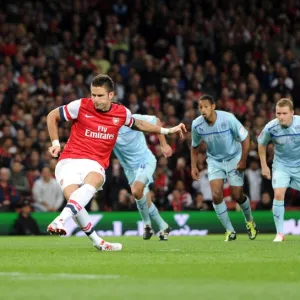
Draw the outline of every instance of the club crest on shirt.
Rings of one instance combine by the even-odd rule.
[[[60,184],[62,187],[63,183],[63,179],[60,180]]]
[[[119,124],[120,119],[117,117],[113,117],[112,120],[115,125]]]
[[[226,128],[226,123],[224,122],[222,124],[221,122],[221,127],[224,131]]]

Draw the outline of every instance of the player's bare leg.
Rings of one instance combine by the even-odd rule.
[[[258,233],[255,222],[254,222],[251,209],[250,201],[249,197],[244,194],[242,186],[232,186],[230,187],[232,199],[237,202],[240,206],[243,212],[245,219],[247,232],[250,240],[254,240],[256,237]]]
[[[225,241],[231,241],[236,239],[236,233],[232,225],[228,214],[226,202],[223,199],[223,187],[224,181],[225,180],[221,179],[210,180],[210,185],[212,193],[213,201],[213,206],[217,215],[217,216],[224,227],[226,231],[225,234]]]
[[[285,193],[287,188],[285,187],[281,187],[283,188],[274,188],[273,212],[273,216],[276,228],[276,232],[277,232],[275,239],[272,241],[276,242],[280,242],[284,241],[284,213],[285,212],[284,203]]]

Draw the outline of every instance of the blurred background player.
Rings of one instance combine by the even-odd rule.
[[[215,111],[215,104],[213,98],[208,95],[204,95],[199,98],[198,105],[201,115],[192,122],[191,173],[194,180],[199,180],[199,172],[197,164],[198,147],[202,140],[206,143],[207,147],[208,178],[212,192],[214,208],[219,219],[226,230],[225,237],[225,241],[231,241],[236,239],[236,233],[232,225],[227,211],[227,207],[223,199],[223,190],[224,180],[228,180],[230,185],[230,189],[233,200],[239,203],[245,217],[247,231],[250,239],[252,240],[256,238],[257,230],[252,216],[249,198],[243,192],[243,187],[244,181],[243,176],[243,172],[246,167],[246,161],[250,146],[250,139],[247,131],[237,119],[230,113],[219,110]]]
[[[293,103],[290,99],[282,98],[276,103],[276,116],[277,118],[269,122],[264,128],[258,138],[258,147],[262,170],[262,175],[269,180],[272,178],[272,185],[274,190],[273,211],[273,215],[277,233],[274,242],[282,242],[284,239],[284,201],[287,188],[290,187],[299,191],[300,189],[300,116],[295,116]],[[266,147],[269,142],[274,143],[275,153],[272,168],[272,176],[266,161]]]
[[[131,187],[131,191],[136,201],[136,203],[144,224],[144,230],[143,237],[145,240],[150,239],[153,234],[150,217],[157,225],[160,230],[159,235],[160,240],[164,241],[168,240],[168,236],[170,229],[167,223],[163,220],[151,198],[151,194],[148,187],[153,181],[153,176],[157,162],[155,157],[147,145],[145,137],[143,133],[131,129],[128,127],[122,126],[119,131],[117,140],[114,148],[114,152],[125,172],[125,174]],[[172,149],[168,144],[164,135],[158,135],[162,153],[167,157],[172,155]],[[154,116],[134,114],[133,116],[135,120],[143,120],[153,124],[161,126],[160,120]]]
[[[53,145],[48,149],[52,156],[57,157],[61,149],[58,137],[58,122],[63,120],[68,121],[73,120],[70,136],[66,145],[60,156],[59,161],[55,170],[55,176],[61,187],[67,200],[67,204],[61,213],[48,227],[48,232],[55,234],[65,235],[66,231],[63,224],[71,217],[75,217],[77,222],[83,230],[91,239],[99,250],[112,251],[117,251],[122,249],[122,245],[118,243],[109,243],[103,240],[95,233],[89,220],[88,214],[84,208],[91,199],[97,190],[101,189],[105,181],[105,170],[108,166],[110,156],[117,138],[118,132],[121,126],[125,125],[141,131],[166,134],[179,133],[182,137],[182,130],[186,130],[183,124],[177,126],[169,129],[150,124],[144,121],[134,120],[129,110],[122,105],[111,103],[114,96],[114,82],[108,75],[98,75],[92,80],[91,87],[91,98],[84,98],[70,102],[70,103],[53,110],[47,116],[48,131]]]

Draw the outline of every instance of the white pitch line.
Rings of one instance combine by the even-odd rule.
[[[181,249],[159,249],[155,251],[159,252],[172,252],[181,251]]]
[[[0,272],[0,276],[11,277],[14,279],[23,280],[52,280],[63,279],[72,280],[93,279],[116,279],[120,278],[120,275],[114,274],[82,274],[60,273],[49,273],[51,274],[43,273],[33,273],[11,272]]]

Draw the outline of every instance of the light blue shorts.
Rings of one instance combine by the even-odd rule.
[[[237,155],[237,156],[230,160],[217,161],[210,158],[207,159],[208,167],[208,177],[209,181],[211,181],[217,179],[224,179],[225,182],[226,178],[231,186],[243,186],[244,184],[244,172],[242,172],[235,170],[239,161],[240,161],[241,155],[241,154]]]
[[[146,160],[139,165],[137,169],[124,169],[125,174],[127,178],[129,185],[131,186],[135,181],[139,181],[145,184],[144,195],[146,195],[149,191],[149,187],[148,187],[152,182],[153,184],[153,175],[155,171],[157,162],[155,157],[153,155],[149,156],[148,156]]]
[[[273,164],[272,171],[272,185],[273,189],[275,188],[286,187],[290,187],[299,191],[300,191],[300,167],[289,167],[277,166]]]

